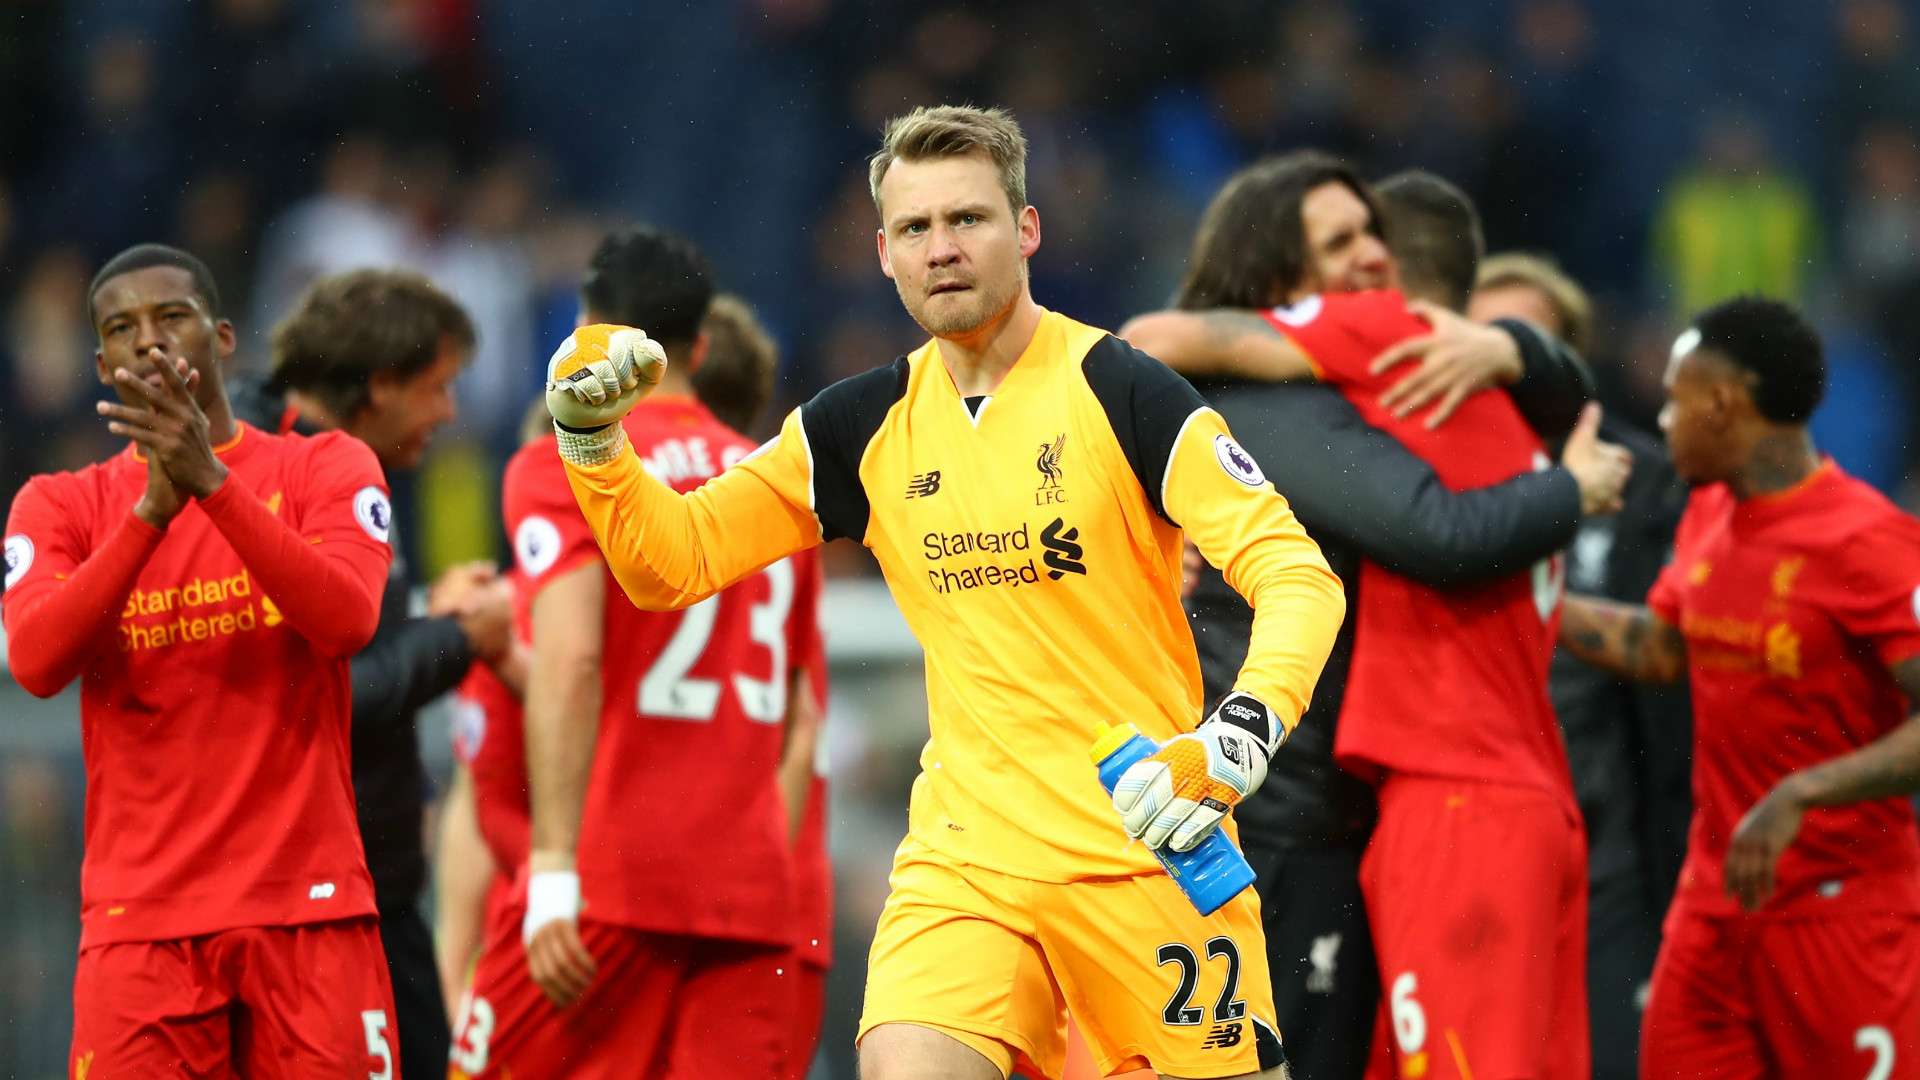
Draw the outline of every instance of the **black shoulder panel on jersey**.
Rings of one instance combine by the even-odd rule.
[[[1190,415],[1207,404],[1187,381],[1158,360],[1110,334],[1088,351],[1083,361],[1083,372],[1151,506],[1164,520],[1172,521],[1161,501],[1162,484],[1176,440]]]
[[[811,455],[814,511],[822,527],[823,541],[846,537],[863,541],[871,507],[858,472],[861,459],[892,405],[905,395],[910,367],[904,355],[887,364],[831,385],[801,407],[801,420]]]

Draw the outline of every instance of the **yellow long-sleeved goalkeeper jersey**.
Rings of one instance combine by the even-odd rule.
[[[1251,644],[1237,687],[1268,704],[1290,729],[1303,711],[1345,612],[1341,586],[1282,498],[1192,388],[1160,363],[1100,330],[1047,311],[1022,356],[976,415],[969,412],[932,342],[906,357],[830,387],[787,417],[780,435],[727,472],[684,497],[650,476],[630,448],[603,466],[568,466],[570,484],[617,580],[639,607],[665,610],[694,603],[784,555],[840,536],[870,547],[924,653],[931,733],[911,799],[910,832],[956,860],[1048,882],[1156,871],[1150,852],[1128,840],[1087,756],[1097,725],[1125,720],[1158,741],[1193,729],[1201,715],[1201,683],[1193,641],[1178,597],[1181,527],[1256,609]]]

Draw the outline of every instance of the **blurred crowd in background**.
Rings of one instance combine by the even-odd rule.
[[[1159,0],[892,4],[868,0],[582,0],[558,5],[509,0],[15,0],[0,6],[0,492],[8,497],[29,474],[87,464],[116,449],[91,405],[99,397],[86,299],[90,273],[111,252],[145,239],[183,245],[214,267],[249,369],[267,365],[269,332],[315,276],[357,266],[402,264],[423,270],[469,307],[482,341],[459,387],[461,416],[399,499],[413,556],[427,574],[468,557],[499,557],[497,476],[551,349],[573,323],[580,267],[605,228],[644,219],[693,237],[713,260],[719,285],[756,305],[783,348],[778,408],[761,425],[832,380],[879,363],[921,341],[876,265],[865,162],[885,118],[918,104],[962,100],[1011,107],[1030,136],[1029,198],[1041,210],[1045,241],[1032,267],[1040,303],[1102,326],[1164,304],[1182,269],[1194,219],[1228,172],[1261,153],[1315,145],[1352,157],[1370,177],[1417,164],[1460,182],[1484,211],[1490,249],[1548,251],[1600,299],[1600,334],[1591,351],[1609,404],[1651,426],[1667,349],[1685,312],[1747,289],[1805,304],[1826,334],[1832,385],[1815,434],[1850,470],[1913,506],[1920,498],[1920,1],[1846,0],[1812,4],[1647,0]],[[0,926],[18,927],[24,906],[68,921],[77,904],[77,772],[11,753],[0,779]],[[45,1040],[59,1062],[66,1034],[32,1025],[34,985],[71,965],[71,935],[5,932],[0,981],[12,997],[0,1042],[0,1066]],[[871,844],[883,855],[898,835],[911,756],[841,791],[883,809]],[[66,985],[45,986],[50,1017],[66,1006]]]
[[[471,478],[499,461],[546,354],[575,316],[573,287],[586,250],[607,224],[641,217],[689,234],[712,256],[722,283],[762,308],[786,352],[782,394],[790,402],[917,341],[875,265],[863,159],[885,117],[924,101],[965,100],[1011,106],[1033,139],[1029,184],[1046,226],[1034,291],[1047,305],[1110,326],[1168,295],[1199,208],[1230,169],[1263,152],[1316,144],[1353,157],[1371,175],[1419,164],[1461,182],[1485,209],[1490,247],[1548,250],[1603,299],[1603,335],[1594,351],[1619,406],[1647,416],[1676,315],[1745,288],[1810,304],[1829,334],[1836,373],[1830,437],[1851,468],[1890,490],[1907,479],[1920,307],[1906,301],[1920,281],[1920,69],[1915,5],[1897,0],[1791,5],[1645,0],[1499,0],[1439,6],[1403,0],[883,4],[850,0],[532,4],[495,0],[195,0],[15,0],[0,16],[0,485],[101,456],[84,285],[103,255],[140,239],[174,241],[213,264],[244,337],[241,364],[264,364],[269,330],[314,275],[366,263],[415,265],[460,297],[480,320],[481,352],[462,383],[462,418],[419,497],[452,510],[419,535],[429,568],[498,541],[457,511]]]

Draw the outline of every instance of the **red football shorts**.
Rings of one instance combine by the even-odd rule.
[[[810,960],[795,959],[786,970],[793,978],[789,998],[790,1012],[786,1077],[790,1080],[806,1080],[818,1044],[824,1012],[828,969]]]
[[[794,1021],[791,996],[799,979],[791,949],[653,933],[584,919],[578,924],[583,945],[596,962],[596,978],[585,996],[564,1009],[554,1006],[530,979],[520,934],[525,897],[493,927],[454,1027],[449,1078],[612,1080],[643,1076],[655,1080],[710,1080],[721,1077],[777,1077],[786,1075]]]
[[[1582,831],[1552,795],[1521,786],[1396,774],[1379,789],[1380,818],[1361,866],[1361,882],[1378,955],[1387,1021],[1384,1054],[1378,1045],[1370,1078],[1407,1080],[1585,1078],[1591,1073],[1585,986],[1587,887],[1585,844]]]
[[[1681,899],[1668,914],[1642,1029],[1641,1070],[1646,1080],[1757,1080],[1777,1076],[1902,1080],[1920,1077],[1920,916],[1883,914],[1776,919],[1711,916],[1690,911]]]
[[[388,972],[376,921],[370,917],[298,926],[242,928],[189,939],[100,945],[83,950],[78,957],[74,994],[75,1012],[69,1075],[103,1077],[157,1076],[327,1078],[367,1076],[379,1080],[399,1077],[399,1051]]]

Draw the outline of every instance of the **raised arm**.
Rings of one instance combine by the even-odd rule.
[[[1233,431],[1314,534],[1337,540],[1390,569],[1434,586],[1458,585],[1517,571],[1562,548],[1571,539],[1582,514],[1581,484],[1563,467],[1527,474],[1492,487],[1456,493],[1445,486],[1429,465],[1389,435],[1366,423],[1352,405],[1332,387],[1241,385],[1202,387]]]
[[[1435,403],[1428,425],[1443,423],[1462,400],[1480,389],[1503,385],[1532,428],[1549,442],[1568,435],[1585,404],[1596,396],[1592,375],[1577,352],[1544,331],[1520,320],[1498,320],[1490,326],[1480,325],[1436,304],[1415,300],[1407,308],[1431,324],[1431,332],[1398,341],[1372,361],[1375,375],[1416,359],[1419,366],[1382,394],[1382,404],[1402,415]],[[1260,311],[1223,309],[1210,311],[1161,311],[1135,317],[1120,332],[1126,340],[1189,378],[1234,378],[1268,382],[1309,380],[1323,377],[1311,355]]]
[[[308,458],[308,489],[299,529],[275,511],[237,476],[229,475],[216,491],[200,500],[203,509],[286,620],[325,656],[349,657],[369,643],[377,626],[384,582],[393,556],[387,540],[391,510],[379,464],[365,444],[338,432],[314,438]]]
[[[1137,316],[1122,327],[1120,337],[1188,378],[1228,377],[1267,381],[1303,381],[1317,378],[1312,362],[1294,342],[1271,326],[1261,313],[1246,310],[1220,309],[1205,311],[1168,310]]]
[[[857,466],[866,439],[854,437],[848,426],[877,422],[905,388],[905,360],[835,385],[788,416],[780,435],[726,472],[684,496],[647,474],[625,437],[620,421],[660,381],[667,363],[664,351],[637,329],[593,325],[579,329],[561,344],[549,363],[546,400],[571,489],[617,581],[636,606],[649,611],[687,607],[780,558],[838,536],[864,537],[868,515]],[[859,411],[870,399],[879,405],[878,417]]]
[[[1518,348],[1522,369],[1520,376],[1506,387],[1507,393],[1528,424],[1544,440],[1551,443],[1571,433],[1580,418],[1584,404],[1597,398],[1597,388],[1590,368],[1575,348],[1535,325],[1518,319],[1499,319],[1490,324],[1510,337]]]
[[[192,394],[198,375],[185,371],[185,362],[159,360],[153,366],[162,378],[158,389],[121,367],[114,374],[117,385],[140,400],[140,405],[97,403],[96,411],[110,419],[109,431],[131,439],[162,467],[178,491],[194,497],[284,619],[324,656],[340,658],[356,653],[373,636],[380,608],[381,587],[392,558],[388,538],[391,511],[382,472],[370,448],[337,431],[307,441],[304,458],[292,471],[302,485],[296,507],[285,517],[229,470],[213,448],[209,419]],[[298,529],[286,517],[299,515]]]
[[[1509,318],[1482,325],[1436,303],[1415,299],[1407,307],[1431,327],[1430,332],[1397,342],[1374,358],[1369,370],[1378,376],[1405,361],[1418,360],[1415,369],[1401,377],[1382,395],[1381,403],[1403,417],[1432,403],[1425,422],[1429,428],[1443,424],[1463,401],[1480,389],[1503,387],[1528,424],[1548,443],[1567,436],[1596,392],[1590,371],[1575,350],[1531,324]]]
[[[788,416],[779,435],[718,477],[683,497],[648,474],[622,436],[598,432],[571,437],[563,429],[559,443],[571,488],[618,582],[637,606],[651,610],[673,609],[693,604],[778,559],[838,537],[864,539],[871,512],[858,469],[865,447],[905,388],[908,366],[904,358],[831,386]]]
[[[797,410],[778,437],[756,454],[684,496],[646,472],[635,452],[625,442],[605,462],[567,461],[567,480],[617,582],[635,605],[645,610],[674,610],[694,604],[780,558],[819,544],[823,535],[807,501],[811,463]]]

